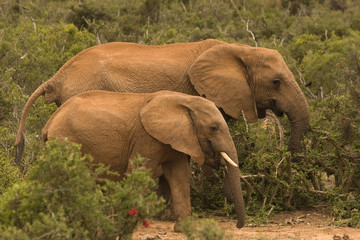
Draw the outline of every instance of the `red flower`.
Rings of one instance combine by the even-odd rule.
[[[144,219],[143,224],[145,227],[149,227],[150,225],[148,221],[146,219],[145,221]]]
[[[137,216],[138,214],[138,210],[137,212],[136,208],[131,209],[130,212],[129,210],[127,214],[130,215],[132,215]]]
[[[347,124],[347,121],[345,120],[342,122],[345,124]]]

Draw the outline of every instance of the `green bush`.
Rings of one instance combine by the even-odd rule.
[[[220,240],[224,238],[225,232],[225,231],[218,226],[217,222],[213,219],[204,219],[188,218],[188,219],[181,222],[180,231],[186,236],[188,240]]]
[[[108,181],[102,186],[95,183],[98,176],[108,171],[102,166],[95,166],[88,155],[81,156],[80,146],[66,142],[49,141],[33,168],[29,172],[27,181],[16,184],[0,197],[0,239],[32,239],[44,237],[48,239],[116,239],[129,239],[139,222],[149,219],[162,210],[164,206],[163,201],[158,199],[154,191],[155,181],[149,177],[149,171],[142,168],[140,163],[133,163],[137,168],[121,182]],[[136,162],[143,161],[137,158]]]
[[[360,71],[359,67],[360,63],[359,57],[360,53],[359,49],[360,45],[360,36],[359,32],[351,31],[348,37],[339,37],[333,33],[329,34],[329,38],[321,42],[318,37],[311,35],[302,35],[293,46],[293,52],[297,54],[296,56],[299,61],[300,59],[300,67],[304,77],[308,82],[312,82],[310,88],[315,94],[319,93],[323,87],[322,94],[327,94],[332,92],[337,93],[342,93],[342,89],[337,86],[353,84],[360,79]]]
[[[13,161],[11,161],[11,156],[9,152],[1,151],[0,149],[0,196],[5,192],[17,182],[21,181],[20,180],[21,175],[18,168],[14,165]],[[1,132],[1,127],[0,129],[0,134]]]
[[[336,222],[335,223],[336,225],[341,226],[356,227],[360,226],[360,205],[358,200],[358,196],[355,196],[351,193],[342,194],[339,188],[335,188],[331,193],[330,201],[332,205],[331,212]]]

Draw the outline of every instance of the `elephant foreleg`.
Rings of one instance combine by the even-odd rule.
[[[179,221],[182,219],[186,219],[191,214],[190,195],[190,169],[188,161],[186,157],[187,156],[183,156],[166,163],[163,166],[164,175],[169,184],[171,192],[171,197],[172,199],[174,216],[177,221],[174,227],[174,231],[179,231]]]

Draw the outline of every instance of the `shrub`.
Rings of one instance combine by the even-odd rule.
[[[152,217],[163,209],[163,201],[158,199],[156,194],[152,191],[155,186],[155,181],[149,177],[149,171],[142,168],[140,163],[142,159],[136,159],[134,165],[138,167],[121,182],[108,181],[102,186],[96,184],[96,180],[99,175],[108,172],[103,166],[95,166],[88,155],[81,156],[80,146],[66,142],[49,141],[41,155],[29,173],[27,181],[16,184],[0,197],[0,239],[32,239],[44,237],[48,239],[116,239],[129,239],[139,222]]]
[[[303,54],[300,66],[304,77],[308,82],[312,82],[310,89],[317,93],[322,86],[324,95],[332,92],[342,94],[342,88],[338,88],[339,84],[346,85],[352,84],[360,79],[360,71],[359,67],[360,62],[359,58],[360,52],[359,50],[360,34],[351,30],[349,36],[345,37],[340,37],[331,33],[329,38],[320,42],[318,38],[305,35],[299,38],[293,46],[293,52],[297,52],[299,55],[295,55],[299,60]],[[304,49],[308,50],[304,56]]]
[[[4,151],[0,150],[0,195],[7,191],[7,189],[17,182],[20,181],[20,173],[18,169],[11,160],[9,152]],[[0,127],[0,131],[1,133],[1,129]]]
[[[213,219],[204,219],[188,218],[188,219],[181,222],[180,231],[186,236],[188,240],[196,240],[194,239],[203,240],[220,240],[224,238],[225,232],[225,231],[218,226],[217,222]]]

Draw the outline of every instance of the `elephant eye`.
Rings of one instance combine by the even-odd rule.
[[[217,132],[218,128],[218,126],[214,125],[215,126],[211,126],[210,129],[212,132]]]
[[[280,80],[274,80],[273,83],[275,86],[280,86]]]

